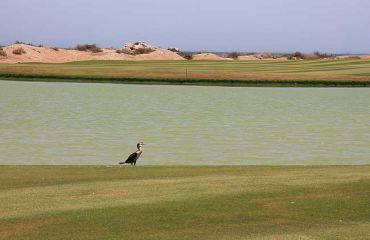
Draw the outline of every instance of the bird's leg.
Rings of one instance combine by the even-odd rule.
[[[136,166],[136,161],[134,161],[134,166]]]

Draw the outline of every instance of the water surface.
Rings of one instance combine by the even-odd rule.
[[[370,88],[270,88],[175,86],[57,83],[17,82],[0,81],[0,164],[116,164],[134,150],[137,141],[142,140],[147,143],[139,164],[207,164],[270,164],[370,164]]]

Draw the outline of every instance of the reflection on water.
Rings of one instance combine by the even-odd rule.
[[[0,81],[0,164],[115,164],[134,150],[137,141],[144,140],[147,144],[139,164],[283,164],[370,164],[370,89],[316,88],[246,88],[134,85],[59,83],[33,83]]]

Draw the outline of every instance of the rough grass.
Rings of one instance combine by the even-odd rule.
[[[51,80],[60,81],[64,79],[69,79],[72,81],[85,81],[116,82],[151,83],[191,84],[222,85],[274,84],[301,85],[343,85],[347,86],[356,85],[370,85],[370,60],[318,60],[310,61],[255,61],[254,62],[242,61],[142,61],[138,62],[120,61],[99,61],[77,62],[61,64],[43,64],[39,63],[17,64],[0,64],[0,77],[4,78],[23,79]]]
[[[0,239],[201,239],[369,239],[370,233],[370,166],[266,167],[162,167],[70,166],[1,166],[0,171]]]

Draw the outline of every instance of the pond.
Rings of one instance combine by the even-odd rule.
[[[142,140],[147,144],[141,157],[138,161],[138,165],[253,165],[370,164],[370,88],[270,88],[191,86],[137,85],[79,83],[61,83],[0,81],[0,164],[96,164],[111,165],[123,160],[136,149],[136,143]]]

